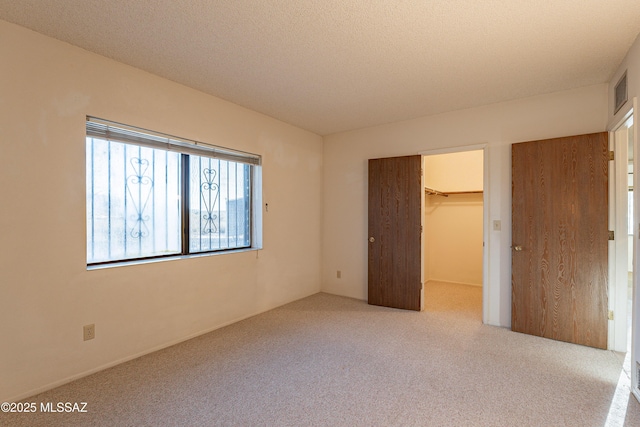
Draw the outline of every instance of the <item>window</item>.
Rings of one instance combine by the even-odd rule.
[[[256,228],[254,210],[256,194],[255,183],[260,164],[260,156],[199,143],[88,117],[86,129],[86,170],[87,264],[92,265],[144,259],[232,250],[255,247],[253,236]]]

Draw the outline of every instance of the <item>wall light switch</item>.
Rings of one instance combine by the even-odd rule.
[[[493,230],[496,231],[500,231],[501,229],[501,221],[499,220],[494,220],[493,223]]]

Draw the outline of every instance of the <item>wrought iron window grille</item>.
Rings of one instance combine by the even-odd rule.
[[[87,265],[94,265],[251,248],[253,227],[253,171],[261,162],[260,156],[209,146],[203,150],[182,140],[125,127],[120,128],[113,123],[87,118]]]

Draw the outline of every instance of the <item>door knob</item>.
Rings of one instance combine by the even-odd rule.
[[[521,245],[516,245],[512,247],[514,248],[513,249],[516,251],[522,251],[523,249]]]
[[[369,242],[373,243],[374,241],[375,243],[375,238],[374,237],[370,237],[369,240]]]

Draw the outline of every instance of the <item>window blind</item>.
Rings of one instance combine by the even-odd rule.
[[[111,141],[137,145],[194,155],[203,156],[229,161],[254,165],[261,165],[261,156],[254,154],[230,149],[213,145],[172,136],[88,116],[86,124],[86,136]]]

